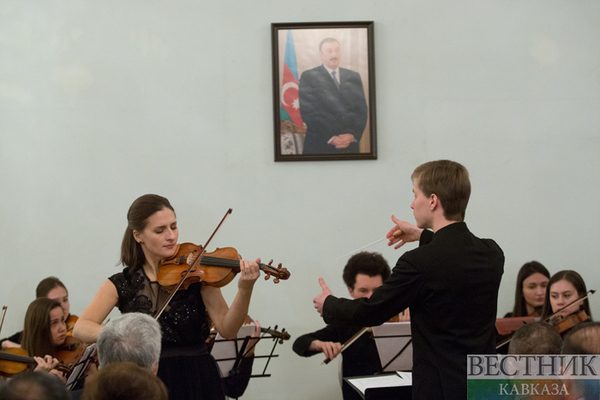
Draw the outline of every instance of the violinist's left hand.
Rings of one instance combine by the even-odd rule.
[[[314,306],[317,310],[322,318],[323,315],[323,305],[326,298],[330,295],[332,295],[331,291],[326,284],[323,278],[321,276],[319,279],[319,283],[322,289],[322,292],[313,299]]]
[[[251,289],[256,281],[260,275],[260,270],[258,264],[262,260],[259,258],[254,262],[246,260],[240,260],[240,277],[238,281],[238,289]]]
[[[52,357],[48,355],[47,355],[42,358],[42,357],[33,356],[34,360],[36,361],[38,365],[36,366],[35,371],[42,372],[50,372],[53,368],[57,367],[60,362],[55,358]]]
[[[66,384],[66,378],[63,372],[54,369],[60,364],[59,360],[48,355],[47,355],[43,357],[33,357],[38,364],[34,371],[42,372],[46,372],[56,376],[58,378]]]

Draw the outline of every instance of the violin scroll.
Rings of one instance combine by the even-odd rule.
[[[279,341],[279,344],[283,344],[284,339],[285,340],[289,340],[291,336],[290,335],[283,327],[281,332],[277,330],[279,326],[275,325],[274,329],[268,328],[261,328],[261,332],[270,334],[273,338],[274,339]]]
[[[276,284],[280,282],[281,279],[285,280],[289,279],[291,274],[286,268],[282,268],[282,264],[280,262],[276,268],[272,266],[273,260],[269,260],[271,261],[267,264],[259,264],[260,269],[265,273],[265,280],[269,280],[272,275],[274,278],[273,282]]]

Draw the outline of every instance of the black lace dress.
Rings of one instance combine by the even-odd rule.
[[[206,309],[201,296],[201,283],[194,283],[186,290],[178,291],[158,320],[161,326],[163,335],[158,375],[168,388],[170,399],[181,400],[205,400],[224,399],[218,366],[207,350],[205,341],[209,334]],[[169,294],[156,282],[150,281],[142,269],[131,274],[125,268],[122,272],[114,275],[108,279],[116,286],[119,298],[118,307],[121,313],[140,312],[153,315],[164,303]]]

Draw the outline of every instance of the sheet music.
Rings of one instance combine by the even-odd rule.
[[[229,376],[229,372],[233,367],[235,363],[236,353],[236,345],[239,353],[244,340],[226,340],[219,334],[217,334],[214,344],[212,348],[211,354],[215,359],[221,371],[223,377]],[[252,336],[256,325],[252,323],[253,324],[243,325],[238,332],[236,337],[240,339]]]
[[[366,377],[346,378],[346,381],[358,390],[364,395],[367,389],[372,388],[407,386],[412,386],[412,374],[409,372],[399,372],[391,374],[378,375]]]
[[[372,327],[373,332],[382,367],[388,364],[392,358],[397,357],[389,366],[385,368],[384,372],[401,371],[412,371],[412,342],[408,345],[400,355],[396,357],[397,353],[412,339],[410,326],[410,322],[397,322],[393,323],[385,323],[382,325]]]

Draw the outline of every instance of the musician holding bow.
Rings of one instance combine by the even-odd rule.
[[[315,306],[327,323],[343,323],[367,326],[379,325],[404,309],[410,307],[413,344],[413,398],[418,400],[467,399],[467,354],[495,354],[495,326],[498,292],[504,265],[504,253],[493,240],[478,238],[471,233],[463,221],[471,189],[467,169],[455,162],[443,160],[426,163],[416,168],[412,175],[414,199],[411,205],[417,226],[392,218],[395,224],[388,234],[390,245],[395,244],[397,248],[408,242],[420,241],[419,247],[402,255],[393,269],[390,277],[367,299],[348,300],[335,298],[321,278],[322,293],[314,299]],[[402,231],[399,237],[393,235],[398,231]]]
[[[348,292],[353,299],[369,298],[375,289],[383,284],[392,272],[386,260],[378,253],[361,252],[356,254],[349,259],[343,271],[343,279],[348,288]],[[325,328],[298,337],[293,345],[293,350],[300,356],[308,357],[322,352],[328,359],[333,360],[340,353],[343,343],[347,342],[351,337],[361,330],[362,326],[355,326],[351,324],[328,324]],[[344,351],[342,361],[342,377],[371,375],[381,371],[381,364],[374,341],[369,334],[364,334]],[[344,400],[361,399],[358,394],[347,382],[343,381],[342,388]]]
[[[221,335],[227,338],[235,337],[247,314],[254,284],[260,273],[256,262],[241,260],[237,295],[229,308],[223,297],[220,288],[193,282],[186,290],[177,291],[165,310],[158,319],[163,332],[161,355],[158,371],[158,375],[168,388],[170,399],[224,399],[217,365],[206,349],[205,341],[209,334],[207,313]],[[121,247],[121,263],[125,266],[124,270],[105,281],[90,304],[82,314],[75,327],[74,335],[88,342],[95,342],[102,328],[101,323],[115,306],[123,313],[138,312],[155,315],[170,295],[157,281],[162,260],[172,257],[177,248],[178,230],[174,209],[166,198],[157,195],[149,194],[140,197],[132,204],[127,215],[128,224]]]

